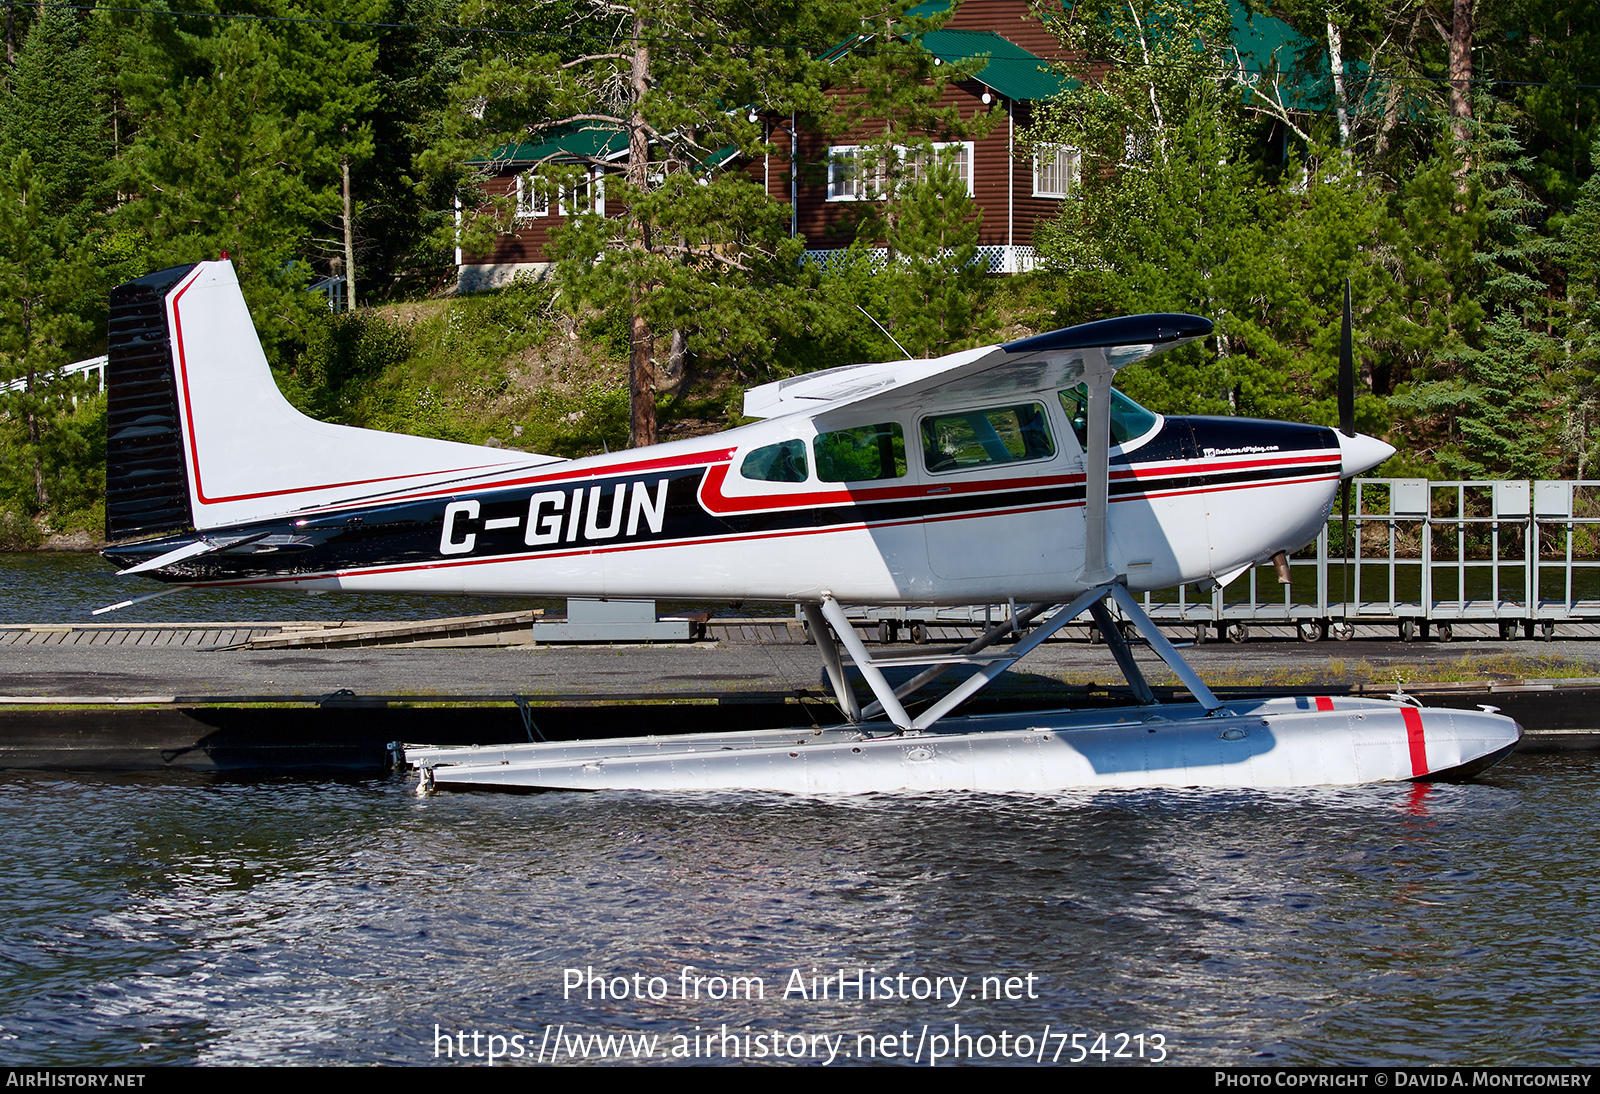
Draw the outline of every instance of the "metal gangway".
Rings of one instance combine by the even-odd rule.
[[[1293,628],[1305,641],[1351,638],[1358,628],[1391,628],[1401,641],[1430,636],[1448,642],[1462,624],[1488,625],[1502,637],[1552,638],[1557,624],[1600,624],[1600,480],[1441,480],[1368,478],[1353,481],[1348,544],[1339,500],[1316,542],[1289,559],[1290,583],[1282,584],[1269,560],[1263,560],[1221,589],[1190,585],[1143,595],[1143,608],[1157,623],[1187,639],[1246,641],[1252,628]],[[857,608],[850,613],[864,627],[878,626],[880,640],[893,641],[904,628],[914,641],[923,640],[930,626],[978,626],[1007,618],[1008,604],[955,608]]]

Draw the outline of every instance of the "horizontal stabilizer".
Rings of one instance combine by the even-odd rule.
[[[123,576],[161,569],[172,564],[222,549],[222,544],[200,540],[168,552],[124,570],[119,571],[119,576]]]

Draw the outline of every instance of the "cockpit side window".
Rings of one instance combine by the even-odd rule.
[[[903,429],[898,423],[890,422],[822,433],[813,441],[818,477],[823,482],[848,482],[890,479],[904,476],[907,468]]]
[[[808,468],[805,442],[795,439],[761,447],[747,454],[741,465],[740,472],[744,478],[756,481],[797,483],[806,481],[808,477]]]
[[[1044,408],[1041,404],[1026,404],[927,417],[921,422],[925,463],[930,472],[958,471],[1000,464],[1051,458],[1056,453]]]
[[[1110,418],[1111,442],[1113,446],[1123,445],[1148,433],[1157,423],[1158,417],[1113,388]],[[1059,392],[1060,401],[1082,446],[1087,450],[1087,396],[1085,384]]]

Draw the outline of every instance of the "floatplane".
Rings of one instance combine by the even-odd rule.
[[[1469,776],[1509,754],[1522,730],[1495,712],[1425,709],[1410,701],[1312,696],[1221,702],[1140,607],[1139,594],[1190,583],[1217,583],[1311,543],[1328,518],[1340,483],[1380,463],[1394,449],[1353,429],[1349,349],[1345,350],[1341,429],[1232,418],[1160,416],[1113,388],[1117,372],[1211,333],[1208,319],[1182,314],[1129,315],[936,358],[845,366],[765,384],[746,393],[744,414],[758,421],[712,436],[574,460],[326,424],[301,415],[277,391],[231,265],[224,259],[157,272],[114,289],[110,311],[107,556],[122,569],[178,586],[787,602],[801,606],[846,723],[838,727],[453,748],[407,747],[423,788],[748,789],[809,793],[952,789],[1009,791],[1101,786],[1295,786]],[[956,717],[955,707],[1086,611],[1126,675],[1134,706]],[[947,605],[1016,603],[1011,615],[959,650],[912,659],[870,653],[850,623],[845,604]],[[1189,690],[1192,702],[1156,702],[1113,608]],[[958,665],[972,675],[914,714],[910,696]],[[864,679],[872,700],[857,698],[845,661]],[[884,669],[921,669],[896,687]]]

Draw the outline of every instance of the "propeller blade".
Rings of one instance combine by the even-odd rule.
[[[1346,278],[1344,284],[1338,383],[1339,430],[1347,437],[1355,437],[1354,388],[1354,368],[1352,342],[1352,313],[1350,280]]]

